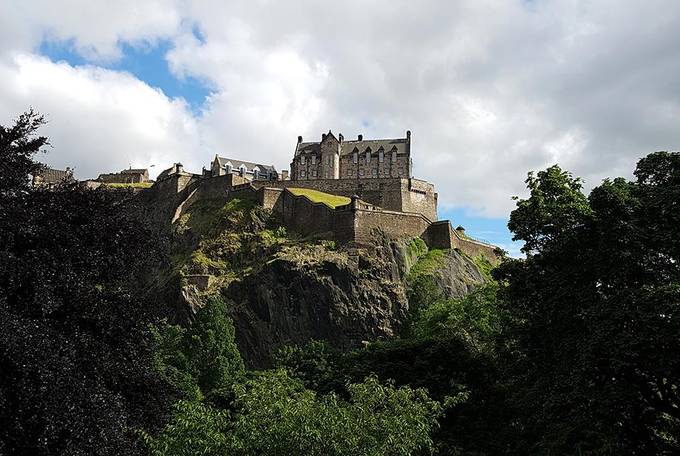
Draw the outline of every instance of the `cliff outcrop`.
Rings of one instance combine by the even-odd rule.
[[[201,201],[189,207],[173,226],[175,240],[172,272],[180,286],[178,301],[186,309],[195,311],[210,294],[220,293],[229,305],[236,330],[237,343],[247,364],[257,367],[270,365],[272,353],[280,346],[305,343],[313,339],[326,340],[343,349],[360,346],[363,342],[393,337],[398,334],[409,313],[408,288],[414,277],[427,275],[451,297],[464,295],[486,279],[473,260],[456,251],[429,251],[421,239],[391,239],[376,231],[372,247],[347,245],[337,248],[334,242],[323,239],[323,235],[307,238],[288,232],[277,224],[276,216],[251,202],[234,200],[225,204],[223,199]]]

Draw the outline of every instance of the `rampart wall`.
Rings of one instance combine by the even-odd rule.
[[[387,210],[403,212],[415,212],[423,215],[432,221],[437,220],[437,197],[433,185],[427,182],[415,179],[399,178],[371,178],[367,179],[331,179],[297,180],[264,182],[260,183],[254,182],[256,186],[260,187],[264,186],[274,188],[309,188],[337,195],[349,197],[357,195],[363,200]]]

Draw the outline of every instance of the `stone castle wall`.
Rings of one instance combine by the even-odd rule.
[[[254,182],[254,185],[276,188],[309,188],[332,194],[349,197],[359,195],[362,200],[391,211],[420,213],[432,221],[437,220],[437,197],[432,184],[416,179],[384,178],[375,179],[325,179],[290,181]]]

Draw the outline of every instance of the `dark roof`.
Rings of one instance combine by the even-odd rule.
[[[242,166],[240,165],[245,165],[246,169],[251,172],[256,166],[261,170],[265,170],[269,173],[276,173],[275,167],[272,165],[266,165],[245,161],[237,159],[221,157],[217,156],[217,160],[220,167],[224,167],[228,162],[232,164],[232,169],[237,170]]]
[[[54,184],[59,183],[65,180],[73,180],[72,170],[61,170],[50,168],[45,168],[36,176],[39,177],[42,183],[50,184]]]
[[[146,169],[125,169],[120,172],[120,174],[144,174],[148,172],[148,170]]]
[[[361,141],[355,140],[342,141],[340,149],[340,156],[345,155],[352,154],[355,149],[360,153],[367,151],[369,147],[372,152],[376,152],[382,147],[385,152],[390,152],[396,148],[398,154],[406,153],[406,149],[407,139],[402,138],[396,139],[386,139],[364,140]],[[320,153],[320,142],[303,142],[298,144],[295,154],[296,156],[302,153]]]

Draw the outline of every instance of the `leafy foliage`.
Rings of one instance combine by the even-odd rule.
[[[146,437],[152,454],[167,455],[212,454],[275,455],[291,454],[320,455],[408,455],[419,449],[426,450],[432,446],[430,434],[441,411],[439,404],[431,400],[424,391],[383,385],[372,377],[361,383],[349,385],[349,401],[340,400],[336,395],[319,396],[281,370],[260,373],[253,378],[235,387],[235,409],[231,420],[226,413],[207,406],[180,403],[173,420],[157,439]]]
[[[568,453],[581,452],[626,454],[667,454],[680,452],[680,362],[677,355],[680,349],[680,307],[680,255],[678,230],[680,226],[680,156],[676,153],[659,152],[640,160],[635,173],[637,180],[631,183],[623,179],[608,180],[593,190],[588,198],[581,194],[579,182],[555,167],[528,181],[532,196],[521,201],[510,219],[517,238],[526,241],[529,255],[525,261],[509,261],[497,270],[497,277],[506,284],[502,291],[512,323],[507,331],[518,352],[512,373],[517,392],[515,402],[524,412],[524,438],[527,446],[546,452]]]
[[[149,225],[126,194],[85,190],[66,184],[49,191],[33,189],[27,185],[27,173],[38,169],[31,157],[47,142],[44,138],[32,136],[44,120],[32,112],[20,116],[13,128],[2,128],[0,197],[0,373],[0,454],[37,455],[87,455],[139,454],[141,447],[132,429],[138,427],[155,428],[160,425],[174,392],[152,369],[152,353],[146,340],[146,323],[156,317],[153,302],[145,292],[144,282],[161,264],[163,239]]]

